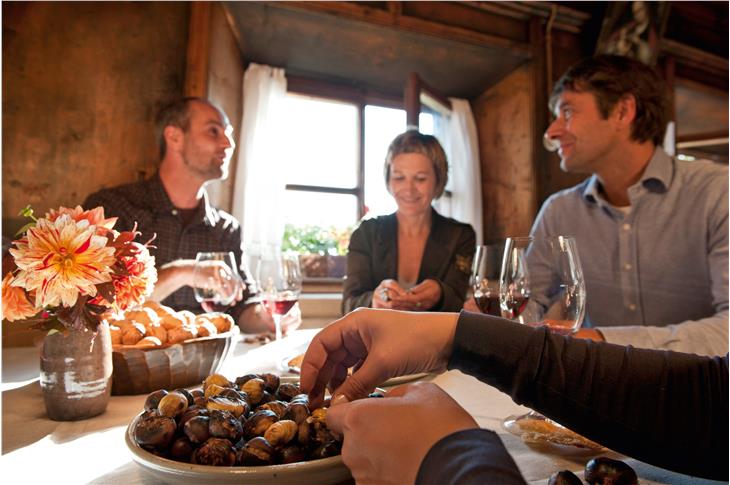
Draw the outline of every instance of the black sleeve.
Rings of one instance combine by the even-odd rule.
[[[532,408],[586,437],[616,451],[654,465],[689,475],[722,480],[728,479],[728,357],[706,357],[667,351],[649,350],[565,337],[498,318],[462,312],[457,326],[453,353],[448,366],[470,374],[510,395],[515,402]]]
[[[483,429],[471,429],[454,433],[438,441],[429,451],[420,466],[415,483],[419,485],[471,485],[479,485],[493,483],[508,485],[518,484],[522,485],[526,483],[522,477],[515,463],[496,433]]]
[[[442,290],[442,298],[438,305],[431,310],[435,311],[459,312],[463,307],[469,284],[469,279],[471,271],[471,265],[476,248],[476,236],[472,226],[463,226],[458,235],[458,240],[447,271],[442,280],[438,280]]]
[[[135,222],[134,217],[129,213],[128,209],[129,205],[120,202],[122,196],[119,194],[114,194],[110,189],[104,189],[90,195],[86,198],[82,205],[84,210],[90,210],[100,206],[104,208],[104,213],[106,218],[117,217],[117,222],[113,228],[118,231],[129,231],[133,229]]]
[[[344,283],[341,313],[345,314],[359,307],[371,307],[373,290],[381,282],[373,282],[372,266],[371,261],[372,243],[366,233],[365,227],[362,225],[352,233],[348,248],[347,261],[347,274]]]

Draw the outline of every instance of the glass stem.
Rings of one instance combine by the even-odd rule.
[[[274,321],[275,325],[275,337],[277,341],[282,339],[282,335],[281,320],[282,316],[278,314],[273,314],[272,317]]]

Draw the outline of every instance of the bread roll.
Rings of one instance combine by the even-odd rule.
[[[207,318],[203,315],[198,315],[196,319],[196,325],[198,328],[198,336],[203,337],[214,335],[218,333],[216,326]]]
[[[146,348],[152,348],[161,346],[162,342],[158,338],[154,336],[147,336],[138,341],[135,345],[135,347]]]
[[[233,326],[235,322],[231,316],[227,314],[223,313],[209,313],[204,315],[217,327],[218,333],[223,333],[229,331]]]
[[[122,331],[120,327],[115,325],[111,325],[109,326],[111,337],[113,347],[115,345],[122,345]]]
[[[135,321],[144,325],[152,323],[158,323],[160,318],[153,310],[149,308],[142,307],[137,309],[125,312],[124,316],[126,320]]]
[[[146,336],[153,336],[159,339],[162,344],[166,343],[167,339],[167,330],[161,324],[157,323],[153,323],[145,326],[147,331]]]
[[[134,345],[142,339],[146,334],[146,330],[145,326],[140,323],[134,322],[123,330],[122,337],[122,343],[125,345]]]
[[[183,325],[187,324],[187,319],[175,312],[175,313],[167,315],[161,318],[160,323],[165,329],[169,331],[169,330],[182,327]]]

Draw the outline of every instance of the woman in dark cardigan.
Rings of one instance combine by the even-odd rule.
[[[476,240],[472,226],[439,215],[431,206],[432,201],[442,195],[448,176],[448,165],[445,153],[435,137],[408,130],[394,139],[389,148],[384,167],[386,186],[398,205],[396,213],[363,221],[351,236],[347,261],[347,275],[344,286],[342,312],[346,313],[358,307],[367,307],[422,311],[457,311],[462,308],[466,295]]]

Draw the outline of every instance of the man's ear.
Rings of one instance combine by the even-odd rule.
[[[175,148],[181,146],[183,142],[184,138],[184,133],[182,129],[175,126],[169,125],[164,128],[163,133],[164,138],[166,144],[168,148]]]
[[[626,126],[631,126],[636,116],[636,100],[634,96],[630,94],[628,94],[619,99],[614,108],[614,114],[620,123]]]

